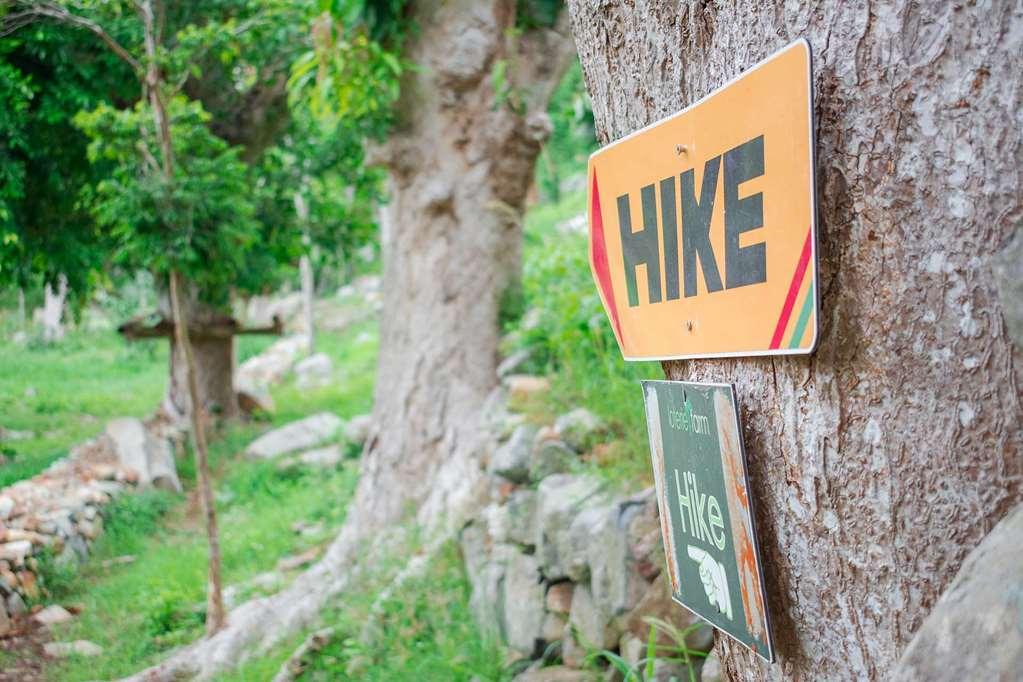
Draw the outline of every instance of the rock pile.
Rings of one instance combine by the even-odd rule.
[[[504,411],[492,422],[495,446],[487,468],[492,477],[491,503],[462,531],[460,540],[472,589],[471,608],[480,628],[506,644],[513,659],[528,660],[520,680],[584,679],[578,671],[588,654],[603,651],[615,652],[636,667],[644,659],[651,628],[648,617],[660,618],[682,630],[697,620],[673,602],[661,572],[664,562],[656,504],[652,488],[633,495],[617,495],[596,475],[578,472],[577,459],[609,436],[605,425],[586,409],[575,409],[557,418],[550,426],[528,423],[523,415]],[[517,375],[504,380],[514,403],[515,395],[545,389],[545,380]],[[713,643],[712,630],[701,624],[688,633],[687,644],[692,649],[708,651]],[[683,666],[666,658],[656,661],[656,679],[689,678]],[[656,631],[659,645],[675,646],[668,632]],[[542,667],[556,659],[562,661],[560,666]]]
[[[10,617],[26,610],[26,601],[38,597],[40,557],[46,552],[57,562],[81,561],[87,556],[90,546],[103,529],[101,509],[118,495],[130,489],[157,487],[180,490],[181,486],[175,469],[173,439],[181,436],[156,418],[145,423],[136,419],[119,419],[111,421],[105,433],[72,449],[68,456],[55,462],[43,472],[0,491],[0,636],[10,625]]]

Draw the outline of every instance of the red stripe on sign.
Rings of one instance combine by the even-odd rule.
[[[622,344],[623,340],[615,299],[610,277],[610,272],[604,237],[604,232],[596,173],[594,171],[591,196],[591,233],[590,237],[591,259],[595,278],[602,293],[619,343]]]
[[[774,349],[779,348],[793,308],[810,259],[812,242],[812,229],[808,233],[794,274],[779,318],[776,325],[769,348]]]

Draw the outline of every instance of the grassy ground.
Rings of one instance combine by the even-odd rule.
[[[79,618],[53,635],[59,640],[86,639],[103,646],[105,654],[94,659],[74,659],[49,667],[48,674],[54,680],[110,679],[125,675],[152,663],[170,649],[202,635],[206,562],[206,544],[196,503],[191,497],[156,493],[123,498],[112,506],[106,528],[92,555],[75,576],[54,572],[46,576],[54,601],[83,606]],[[331,410],[344,417],[370,410],[376,351],[375,323],[364,323],[342,334],[324,334],[318,337],[319,348],[334,358],[339,380],[322,389],[301,389],[287,384],[272,390],[279,410],[271,422],[237,426],[218,436],[211,445],[211,463],[214,468],[226,586],[239,583],[273,569],[279,558],[325,544],[342,520],[358,474],[354,459],[333,471],[279,471],[275,463],[247,461],[239,454],[243,447],[265,429],[320,410]],[[194,470],[190,460],[179,463],[186,490],[194,488]],[[321,526],[310,535],[298,535],[291,527],[299,522]],[[130,563],[117,563],[117,557],[134,557]],[[242,592],[241,599],[260,588]]]
[[[33,438],[0,443],[8,462],[0,468],[0,487],[33,475],[67,453],[68,448],[99,433],[110,418],[121,416],[141,416],[152,411],[166,387],[167,344],[159,342],[127,344],[113,332],[73,332],[61,343],[51,346],[31,344],[23,346],[6,343],[0,358],[0,426],[9,429],[34,432]]]
[[[152,412],[166,389],[168,343],[159,340],[128,343],[113,331],[73,331],[59,344],[45,345],[34,341],[26,345],[6,343],[0,357],[0,427],[12,430],[33,432],[33,437],[22,440],[0,442],[0,453],[5,455],[7,463],[0,466],[0,488],[35,474],[68,452],[69,448],[100,433],[111,418],[126,416],[144,416]],[[239,338],[238,355],[241,362],[274,341],[268,337],[244,336]]]
[[[206,545],[194,502],[182,496],[155,494],[124,499],[116,504],[93,556],[76,577],[55,572],[47,578],[60,603],[82,605],[82,616],[55,635],[60,639],[87,639],[104,646],[105,654],[97,659],[76,659],[48,668],[52,680],[106,679],[128,674],[158,660],[168,650],[202,635]],[[525,370],[550,375],[554,390],[528,409],[545,420],[578,405],[588,407],[611,425],[615,442],[584,464],[623,487],[634,488],[649,480],[645,425],[638,380],[662,376],[657,363],[623,363],[588,274],[586,235],[557,228],[584,211],[584,196],[574,193],[557,204],[536,207],[527,217],[523,308],[537,311],[507,323],[506,352],[528,347],[534,355]],[[510,676],[499,647],[479,634],[468,611],[469,591],[458,550],[452,545],[434,562],[426,576],[409,584],[383,606],[381,638],[372,648],[359,643],[358,635],[375,597],[389,575],[385,571],[345,594],[344,607],[328,609],[323,620],[339,632],[335,641],[313,658],[303,680],[363,679],[502,680]],[[329,473],[282,473],[272,464],[245,461],[236,453],[268,424],[237,427],[218,437],[211,453],[216,472],[227,584],[238,584],[273,568],[280,557],[326,543],[342,520],[356,480],[356,462]],[[318,347],[332,356],[342,376],[330,387],[312,391],[285,384],[272,390],[279,409],[272,422],[278,424],[327,408],[347,417],[371,408],[376,329],[369,322],[340,335],[321,335]],[[250,661],[222,680],[268,680],[304,636],[299,635],[266,656]],[[138,414],[147,411],[161,392],[165,358],[154,350],[148,387],[155,399],[138,401]],[[323,530],[310,538],[291,531],[297,521],[323,522]],[[247,339],[240,356],[252,355],[265,341]],[[180,466],[188,489],[194,477],[190,460]],[[135,556],[131,563],[110,565],[113,558]]]
[[[503,680],[511,678],[504,666],[504,655],[499,645],[481,635],[468,610],[469,588],[458,547],[452,543],[445,546],[422,576],[408,581],[398,593],[383,603],[375,616],[377,638],[370,644],[362,642],[360,636],[378,593],[390,581],[393,571],[385,567],[345,593],[342,607],[327,608],[323,618],[324,624],[334,627],[335,635],[331,643],[312,657],[307,668],[299,678],[304,681],[360,680],[386,682],[397,680],[436,681]],[[303,638],[299,636],[277,648],[272,654],[249,662],[230,675],[221,678],[221,682],[241,682],[270,679]]]

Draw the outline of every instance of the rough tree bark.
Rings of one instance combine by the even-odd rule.
[[[190,338],[197,375],[197,384],[199,400],[208,417],[231,420],[239,417],[241,413],[234,385],[234,373],[236,362],[236,343],[233,336],[212,335],[208,336],[194,333]],[[162,409],[174,420],[184,423],[190,417],[192,404],[188,382],[188,367],[182,346],[173,335],[170,341],[168,388]],[[189,322],[189,328],[200,332],[204,326],[222,326],[230,322],[230,317],[197,301],[188,292],[190,288],[183,282],[183,313]],[[172,311],[167,307],[167,319],[173,319]]]
[[[554,29],[532,29],[514,37],[515,0],[428,0],[412,4],[412,19],[418,27],[406,48],[405,58],[423,67],[407,75],[397,107],[401,121],[386,145],[373,151],[374,159],[390,168],[391,199],[384,222],[389,226],[383,276],[384,308],[374,413],[375,426],[363,456],[360,483],[343,529],[323,559],[276,596],[252,600],[229,613],[228,626],[215,636],[182,649],[161,664],[130,679],[149,682],[191,676],[206,680],[251,655],[265,650],[315,621],[322,605],[346,587],[371,543],[386,529],[409,519],[420,522],[433,542],[462,521],[481,500],[481,409],[496,384],[499,308],[508,288],[517,284],[520,265],[521,217],[536,158],[551,128],[546,113],[549,98],[575,53],[564,15]],[[499,101],[490,75],[498,60],[507,60],[512,99]]]
[[[419,522],[430,529],[457,523],[480,496],[480,408],[496,384],[500,306],[520,283],[522,214],[537,156],[551,129],[546,110],[552,93],[575,53],[567,30],[567,13],[553,29],[533,29],[515,37],[516,3],[510,0],[460,0],[453,2],[428,0],[414,4],[412,20],[418,28],[404,55],[422,68],[406,74],[398,104],[399,120],[387,143],[371,155],[390,170],[391,202],[384,208],[389,232],[383,272],[384,309],[374,409],[375,430],[363,455],[363,473],[349,523],[363,537],[416,511]],[[502,62],[507,65],[509,86],[499,93],[491,72]]]
[[[1023,68],[1023,16],[1013,0],[983,3],[831,2],[816,6],[760,0],[741,4],[647,0],[625,3],[570,0],[572,22],[601,140],[606,144],[682,108],[795,38],[808,37],[814,51],[823,332],[817,352],[810,358],[747,359],[664,363],[671,379],[733,381],[740,397],[778,661],[768,666],[722,636],[716,646],[730,679],[885,679],[906,644],[971,549],[1021,497],[1020,358],[1008,337],[991,265],[1022,219],[1019,74]]]

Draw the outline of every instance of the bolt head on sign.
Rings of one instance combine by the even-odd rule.
[[[593,153],[589,163],[590,265],[599,293],[625,360],[646,360],[812,353],[818,332],[818,301],[811,52],[808,42],[800,39],[686,109]]]
[[[774,657],[767,610],[763,576],[752,515],[745,456],[741,440],[734,389],[731,385],[665,381],[643,381],[652,464],[669,582],[673,599],[770,662]]]

